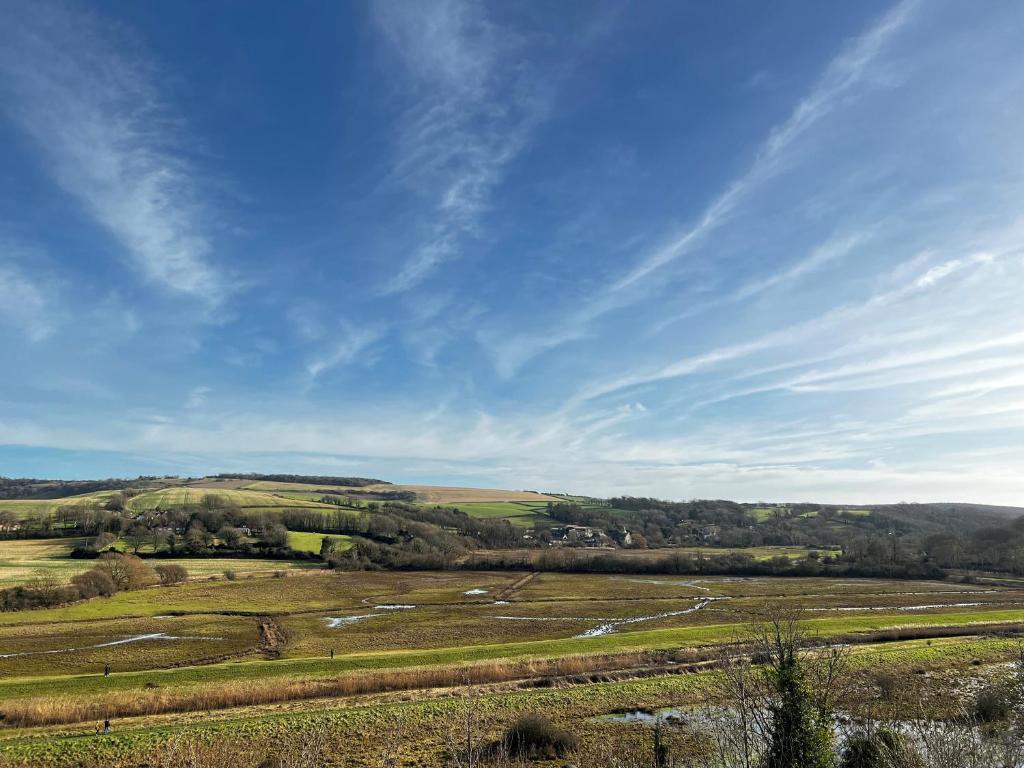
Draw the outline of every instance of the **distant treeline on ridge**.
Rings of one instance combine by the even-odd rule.
[[[210,476],[219,479],[231,479],[259,481],[285,482],[318,485],[325,485],[359,487],[371,485],[390,484],[390,482],[378,479],[355,477],[285,474],[233,473],[221,473]]]

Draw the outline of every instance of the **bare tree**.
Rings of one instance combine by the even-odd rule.
[[[712,744],[708,762],[717,768],[809,768],[816,765],[830,765],[834,758],[830,726],[837,699],[841,693],[846,675],[846,648],[835,645],[816,645],[806,634],[799,611],[774,607],[761,610],[733,644],[723,649],[721,657],[722,681],[716,703],[705,711],[702,726]]]
[[[484,752],[483,741],[479,733],[480,725],[480,715],[479,694],[472,686],[467,686],[458,704],[456,714],[448,721],[445,737],[448,768],[478,768],[482,763]]]
[[[400,755],[403,743],[404,729],[404,723],[400,717],[396,717],[385,729],[382,740],[383,748],[383,752],[381,762],[381,768],[397,768],[400,764]]]

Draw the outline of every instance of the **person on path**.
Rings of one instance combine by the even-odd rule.
[[[104,722],[103,733],[105,734],[109,734],[111,730],[110,720],[105,718]]]
[[[332,647],[330,650],[330,657],[332,661],[334,658],[334,650]]]
[[[104,665],[104,677],[109,677],[109,676],[111,672],[111,667],[109,663],[108,663]]]

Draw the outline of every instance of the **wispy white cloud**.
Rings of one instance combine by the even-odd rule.
[[[206,405],[209,395],[214,391],[210,386],[201,385],[192,388],[189,392],[184,405],[185,409],[193,410],[201,408]]]
[[[512,378],[527,362],[545,351],[558,348],[567,343],[582,339],[587,335],[582,328],[572,327],[558,331],[536,334],[525,333],[499,334],[490,329],[478,329],[476,337],[489,353],[493,365],[500,376],[507,379]]]
[[[610,285],[609,291],[615,293],[630,287],[671,262],[689,253],[694,246],[723,224],[749,191],[773,175],[783,161],[785,152],[811,127],[853,97],[857,88],[874,82],[869,76],[870,68],[880,52],[911,17],[917,0],[904,0],[888,12],[865,33],[852,41],[829,65],[809,94],[799,102],[786,121],[774,128],[757,152],[753,164],[743,175],[732,182],[708,205],[695,224],[678,233],[653,252],[642,257],[631,270]]]
[[[653,324],[647,335],[657,335],[669,327],[685,319],[705,313],[714,308],[750,300],[769,291],[792,284],[834,263],[846,258],[870,239],[866,232],[858,232],[850,235],[830,238],[816,247],[804,258],[769,275],[750,280],[731,291],[695,304],[684,311],[667,317]]]
[[[417,98],[402,119],[394,176],[430,200],[432,222],[411,256],[382,290],[386,293],[400,293],[420,284],[441,264],[458,257],[467,239],[478,234],[481,218],[489,209],[493,190],[500,183],[508,165],[522,152],[537,124],[545,118],[550,106],[550,84],[538,79],[528,59],[520,54],[525,43],[514,33],[498,27],[487,16],[483,5],[462,0],[446,0],[427,5],[411,2],[379,2],[373,5],[377,26],[400,60]]]
[[[312,360],[305,367],[311,381],[315,379],[328,371],[340,366],[358,361],[367,351],[371,346],[382,338],[384,334],[382,329],[363,326],[351,326],[346,324],[341,327],[340,331],[333,334],[333,340]]]
[[[51,336],[56,329],[56,320],[59,310],[53,299],[53,286],[47,285],[32,277],[16,264],[2,260],[0,253],[0,321],[18,330],[30,341],[39,342]]]
[[[77,416],[52,427],[30,420],[0,419],[0,432],[21,443],[90,449],[108,446],[111,441],[142,455],[186,456],[200,468],[229,461],[249,467],[256,457],[277,467],[302,458],[308,466],[326,466],[358,455],[367,472],[399,480],[411,471],[489,479],[494,486],[606,494],[631,493],[676,498],[729,496],[741,500],[811,500],[841,502],[889,502],[904,499],[1010,502],[1024,490],[1012,443],[1002,450],[989,449],[973,458],[963,453],[955,472],[888,455],[882,461],[878,445],[914,422],[889,427],[851,424],[835,430],[777,429],[768,434],[756,425],[729,425],[672,438],[645,437],[626,439],[619,430],[632,419],[646,417],[646,410],[634,404],[593,414],[583,423],[549,415],[497,415],[460,412],[458,420],[438,421],[417,413],[368,412],[307,419],[242,410],[195,422],[140,415],[113,421],[103,439]],[[1007,412],[1013,403],[989,406],[992,430],[1024,429],[1024,419]],[[950,422],[948,434],[967,433],[962,419]],[[838,460],[861,459],[857,465],[839,466]]]
[[[206,212],[195,182],[195,172],[185,158],[187,137],[183,135],[179,119],[163,101],[157,84],[162,76],[126,30],[106,23],[97,16],[63,4],[39,2],[25,7],[0,35],[0,85],[5,93],[4,108],[32,138],[54,180],[124,247],[130,262],[149,281],[174,291],[216,301],[225,291],[225,281],[212,263],[212,245],[203,222]]]
[[[799,280],[848,255],[869,238],[864,232],[826,241],[814,249],[807,257],[769,276],[746,283],[731,293],[728,298],[732,301],[742,301],[750,299],[773,288]]]
[[[499,338],[492,352],[501,373],[508,376],[535,356],[568,342],[586,337],[593,322],[610,312],[649,300],[649,292],[642,289],[647,279],[670,264],[693,252],[739,213],[754,192],[759,190],[785,167],[800,146],[798,140],[826,118],[885,81],[875,70],[882,52],[913,17],[917,0],[903,0],[882,16],[862,34],[850,40],[830,62],[807,95],[797,103],[787,119],[772,129],[757,150],[753,162],[743,174],[732,181],[708,203],[694,223],[673,234],[652,250],[640,256],[626,272],[589,297],[554,330],[533,334],[515,334],[511,340]],[[813,254],[802,262],[769,278],[740,287],[732,300],[741,300],[745,291],[751,296],[813,271],[842,256],[864,238],[863,233],[852,233],[844,242],[843,238]],[[677,318],[663,318],[654,325],[654,331],[663,330]],[[696,310],[688,309],[683,316],[691,316]]]
[[[951,259],[929,268],[926,272],[903,285],[875,294],[864,300],[835,308],[820,316],[772,331],[757,337],[707,351],[646,372],[636,372],[586,385],[568,402],[576,404],[645,384],[677,378],[697,373],[727,362],[739,360],[763,351],[794,345],[840,325],[848,325],[886,310],[889,306],[939,286],[942,282],[972,267],[983,268],[992,264],[996,257],[986,253],[984,258],[971,257]],[[991,339],[966,347],[972,351],[982,351],[1008,342]],[[932,361],[952,354],[948,349],[942,352],[919,353],[918,357],[923,361]],[[878,360],[856,366],[857,373],[880,369],[886,362]],[[759,388],[743,392],[767,390]]]

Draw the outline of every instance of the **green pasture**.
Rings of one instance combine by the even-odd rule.
[[[276,513],[289,509],[315,509],[329,511],[338,507],[318,502],[319,494],[306,493],[274,493],[266,491],[242,489],[207,489],[188,486],[172,486],[143,492],[131,497],[127,503],[129,509],[138,512],[187,506],[199,504],[206,495],[211,494],[241,508]],[[0,500],[0,511],[12,511],[22,520],[37,515],[54,515],[60,507],[81,506],[104,506],[117,491],[101,491],[51,500]]]
[[[0,540],[0,586],[14,586],[26,583],[44,575],[51,575],[64,584],[73,576],[93,568],[96,561],[88,559],[72,559],[68,556],[72,548],[86,543],[86,538],[56,538],[52,539],[28,539]],[[188,571],[190,578],[203,579],[221,576],[227,571],[233,571],[240,578],[258,575],[266,575],[278,571],[292,571],[322,568],[321,563],[306,561],[286,561],[251,558],[199,558],[181,557],[152,559],[148,561],[150,565],[179,564]],[[293,534],[304,542],[303,547],[312,546],[312,539],[303,537],[322,537],[318,534]],[[114,544],[119,550],[132,551],[123,539]],[[143,552],[151,551],[152,547],[148,545],[139,550]],[[317,538],[315,551],[319,552],[320,542]]]
[[[206,495],[213,495],[241,508],[271,511],[278,511],[282,508],[297,507],[303,508],[332,509],[330,505],[323,504],[311,499],[303,500],[302,504],[288,504],[286,498],[271,493],[242,489],[206,489],[183,486],[155,490],[136,495],[129,500],[129,507],[134,510],[143,511],[160,508],[165,509],[199,504]]]
[[[788,516],[788,509],[783,507],[754,507],[747,510],[749,514],[755,518],[759,522],[781,516],[783,517]]]
[[[474,518],[487,519],[504,519],[517,526],[528,527],[539,521],[551,521],[545,513],[547,502],[536,502],[500,501],[498,502],[464,502],[454,505],[461,511]]]
[[[294,550],[320,554],[323,538],[328,537],[336,541],[336,551],[343,551],[353,546],[350,536],[343,535],[293,531],[289,531],[288,538],[289,547]]]

